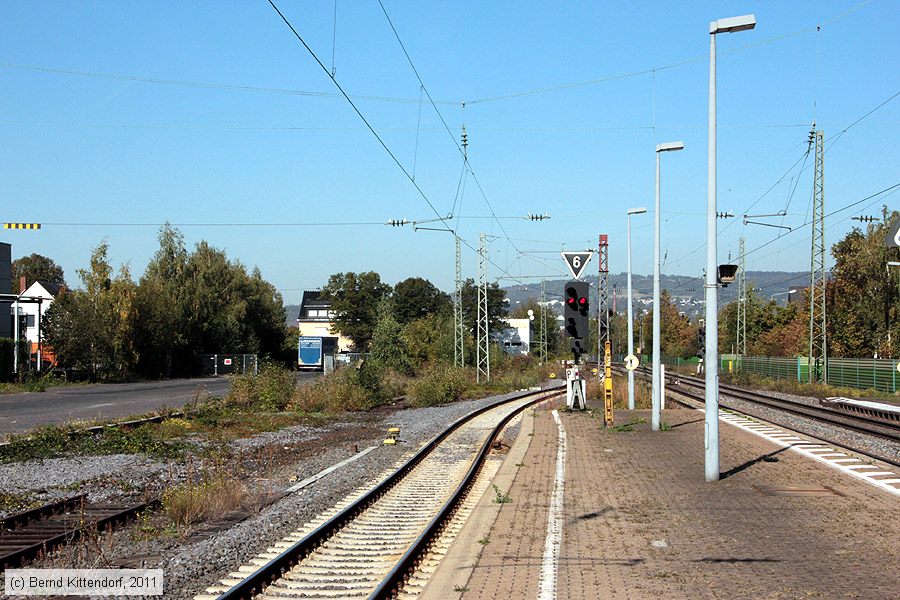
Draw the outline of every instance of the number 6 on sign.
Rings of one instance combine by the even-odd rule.
[[[575,252],[564,252],[561,253],[570,271],[575,279],[579,278],[585,267],[590,260],[593,254],[593,251]]]

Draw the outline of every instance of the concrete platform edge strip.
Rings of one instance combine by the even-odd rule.
[[[809,450],[805,444],[788,442],[770,434],[758,430],[754,425],[758,425],[758,422],[739,414],[735,414],[719,411],[719,420],[755,435],[768,440],[780,446],[801,454],[881,489],[885,490],[894,495],[900,496],[900,490],[887,483],[896,480],[874,480],[869,473],[859,472],[853,468],[854,465],[846,465],[847,454],[839,452],[839,448],[831,448],[820,446],[817,453]],[[865,464],[861,459],[853,459],[857,465]],[[837,462],[826,456],[840,457]],[[821,455],[821,451],[826,448],[831,451]],[[697,408],[698,411],[703,412],[703,408]],[[780,433],[785,430],[774,429]],[[889,472],[893,475],[897,473]]]
[[[557,596],[557,579],[559,554],[562,541],[562,518],[564,498],[566,454],[567,450],[565,430],[557,410],[553,410],[552,414],[558,428],[558,435],[556,465],[554,487],[548,514],[547,530],[540,574],[538,600],[555,600]]]
[[[326,476],[336,470],[364,456],[378,447],[376,446],[370,446],[350,457],[331,466],[326,468],[319,472],[287,488],[285,492],[294,493]]]

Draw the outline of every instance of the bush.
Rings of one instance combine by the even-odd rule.
[[[338,413],[343,411],[366,410],[376,405],[378,400],[377,395],[363,384],[361,375],[362,369],[347,367],[339,370],[329,376],[317,380],[315,384],[297,387],[287,407],[293,410],[307,412]]]
[[[468,378],[464,370],[445,364],[438,364],[423,369],[423,375],[413,383],[409,391],[413,406],[434,406],[453,402],[460,399],[468,386]]]
[[[294,391],[294,377],[292,372],[274,363],[265,362],[257,375],[249,374],[233,376],[231,387],[225,398],[226,403],[236,406],[254,408],[269,412],[278,412],[284,410],[289,403]]]
[[[218,477],[201,483],[189,482],[171,487],[164,492],[162,499],[162,506],[165,513],[177,526],[188,526],[198,522],[218,519],[233,511],[246,507],[250,501],[250,495],[246,487],[238,480],[222,477]]]

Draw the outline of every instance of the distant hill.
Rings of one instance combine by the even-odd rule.
[[[784,304],[787,298],[786,292],[792,289],[802,289],[808,286],[809,272],[747,271],[747,286],[756,289],[759,296],[768,299],[775,295],[774,299]],[[699,275],[695,277],[662,274],[660,278],[660,288],[668,291],[690,317],[699,314],[702,310],[704,294],[703,282]],[[642,275],[632,274],[632,284],[636,310],[640,310],[642,306],[649,311],[652,302],[653,284],[652,275]],[[531,298],[539,299],[540,293],[540,283],[530,283],[505,287],[511,308]],[[610,274],[610,304],[612,308],[614,292],[617,297],[616,307],[619,312],[624,312],[627,293],[627,273]],[[567,280],[560,279],[546,281],[547,301],[561,301],[563,287]],[[719,301],[720,307],[734,300],[737,296],[737,283],[719,289]],[[598,277],[594,275],[585,278],[591,285],[591,302],[596,306]],[[558,306],[561,310],[561,302]]]

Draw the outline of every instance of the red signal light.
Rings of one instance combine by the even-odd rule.
[[[573,298],[568,298],[568,300],[567,301],[570,305],[575,303],[575,299]]]
[[[579,304],[584,305],[587,303],[587,299],[583,297],[582,297],[580,298],[579,299]]]

